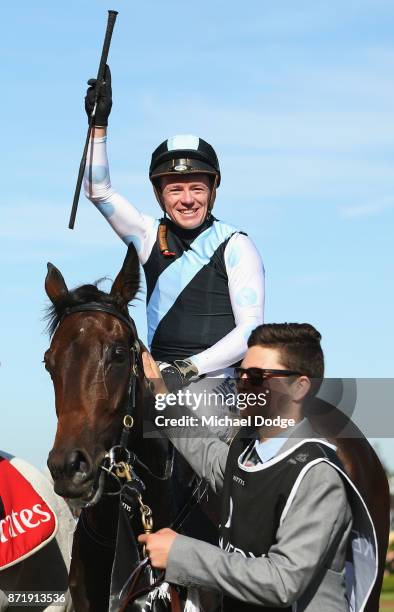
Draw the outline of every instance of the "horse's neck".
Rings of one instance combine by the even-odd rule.
[[[116,496],[109,496],[103,495],[99,503],[83,511],[82,519],[84,527],[92,539],[105,541],[108,540],[108,545],[112,542],[115,543],[117,530],[119,503],[119,498]]]
[[[175,508],[173,503],[172,476],[172,460],[174,450],[171,443],[165,437],[145,437],[142,425],[144,418],[149,421],[152,414],[152,406],[154,401],[151,395],[141,394],[138,399],[137,406],[139,413],[136,418],[137,426],[134,431],[130,443],[130,448],[147,469],[136,463],[135,470],[138,476],[144,483],[146,488],[143,494],[143,501],[152,508],[155,530],[170,525],[175,516]]]
[[[154,414],[154,399],[151,393],[145,391],[140,380],[140,389],[137,398],[134,419],[134,424],[130,438],[129,445],[129,449],[137,455],[138,459],[148,467],[150,472],[160,477],[165,476],[167,461],[172,452],[172,445],[166,438],[159,436],[157,431],[152,428],[155,437],[145,436],[144,425],[144,421],[149,422]],[[137,473],[141,471],[137,464],[136,469]]]

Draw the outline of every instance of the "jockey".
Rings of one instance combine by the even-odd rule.
[[[218,158],[213,148],[203,139],[189,135],[178,135],[165,141],[153,152],[149,175],[155,194],[164,215],[159,221],[139,211],[126,199],[115,191],[111,184],[106,149],[106,130],[112,105],[111,76],[107,66],[97,105],[84,182],[86,195],[100,211],[125,244],[133,243],[145,272],[147,293],[148,343],[154,358],[162,363],[161,369],[179,378],[179,383],[193,380],[203,375],[214,377],[231,376],[233,366],[243,358],[247,348],[247,339],[253,328],[262,323],[264,300],[264,270],[258,251],[248,236],[237,228],[218,220],[212,213],[216,192],[221,180]],[[96,79],[90,79],[85,102],[86,112],[90,116],[94,106]]]

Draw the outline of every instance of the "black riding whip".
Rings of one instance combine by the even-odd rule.
[[[100,86],[103,81],[105,68],[112,36],[113,30],[118,12],[114,10],[109,10],[106,31],[102,51],[97,77],[97,83],[95,95],[95,101],[93,110],[89,118],[89,124],[84,148],[79,168],[79,170],[69,222],[69,229],[73,229],[75,221],[80,193],[87,159],[87,154],[91,133],[93,127],[97,104],[98,97],[100,92]]]

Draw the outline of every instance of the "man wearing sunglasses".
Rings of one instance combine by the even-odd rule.
[[[209,438],[206,431],[189,428],[176,433],[168,429],[162,430],[197,472],[217,491],[223,493],[219,548],[165,528],[154,534],[140,536],[154,567],[165,569],[165,580],[179,585],[200,587],[222,592],[224,612],[251,612],[256,609],[273,610],[279,608],[301,612],[342,612],[363,609],[375,579],[376,540],[367,512],[339,467],[334,448],[326,441],[317,438],[303,413],[303,406],[317,393],[323,376],[324,362],[319,333],[310,324],[272,324],[258,326],[249,337],[247,354],[236,374],[239,392],[263,390],[267,400],[264,405],[250,405],[243,413],[249,416],[286,417],[295,421],[296,427],[279,436],[278,427],[242,428],[229,447],[216,438]],[[146,376],[155,380],[156,392],[163,391],[154,362],[146,352],[143,356]],[[168,415],[175,418],[184,412],[176,406],[168,408]],[[373,561],[367,569],[363,553],[369,547]],[[345,581],[352,573],[358,577],[352,584]],[[345,576],[347,560],[353,569]],[[353,548],[352,528],[357,535]]]

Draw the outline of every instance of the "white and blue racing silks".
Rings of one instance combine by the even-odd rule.
[[[182,292],[201,269],[208,264],[218,247],[239,230],[222,222],[215,221],[212,225],[203,232],[190,244],[190,248],[163,271],[158,278],[147,306],[148,334],[148,343],[150,347],[157,328],[162,320],[172,307]]]
[[[153,267],[145,269],[157,242],[158,220],[140,211],[114,189],[111,183],[106,147],[106,136],[91,140],[84,182],[86,195],[103,215],[115,232],[127,245],[132,242],[136,248],[140,262],[146,275],[148,270],[150,288],[155,289],[148,302],[149,345],[156,344],[155,351],[162,354],[160,359],[171,360],[172,356],[182,349],[181,353],[191,359],[201,374],[213,373],[228,367],[243,358],[247,348],[247,340],[252,330],[263,322],[264,300],[264,270],[260,255],[251,239],[237,229],[218,221],[201,232],[179,259],[170,262],[158,278],[163,263],[159,257]],[[218,292],[207,289],[207,304],[203,303],[205,317],[194,317],[196,328],[189,338],[185,338],[185,327],[190,319],[190,303],[185,295],[185,313],[179,312],[181,318],[179,328],[174,328],[176,301],[188,284],[192,287],[196,275],[208,263],[215,251],[229,237],[221,258],[227,277],[227,288],[219,271],[217,277],[221,282]],[[234,318],[234,329],[229,323],[229,309],[225,294],[226,289]],[[213,316],[218,317],[210,322],[211,330],[208,343],[206,332],[201,329]],[[223,333],[222,338],[215,333],[216,321],[222,322]],[[204,301],[204,286],[198,286],[198,300]],[[168,352],[168,341],[173,342],[175,350]],[[156,343],[153,335],[158,335],[160,324],[160,340]],[[193,144],[189,141],[183,144],[189,146]],[[219,303],[219,311],[214,310]],[[226,313],[222,311],[226,303]],[[223,314],[226,320],[223,325]],[[207,274],[209,278],[216,276]]]

